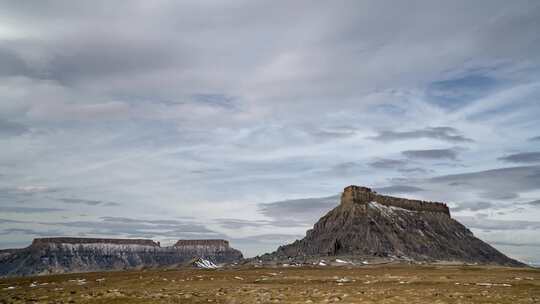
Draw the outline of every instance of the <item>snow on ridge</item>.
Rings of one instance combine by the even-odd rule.
[[[368,206],[379,211],[385,215],[390,215],[394,213],[396,211],[402,212],[406,212],[410,213],[411,212],[416,212],[411,210],[410,210],[399,207],[393,206],[389,206],[381,204],[375,201],[368,202]]]
[[[159,247],[137,244],[123,244],[101,243],[83,243],[79,244],[65,243],[55,244],[51,243],[48,248],[54,249],[59,247],[63,249],[63,250],[74,251],[80,250],[80,248],[87,250],[98,250],[102,252],[139,252],[156,251]]]

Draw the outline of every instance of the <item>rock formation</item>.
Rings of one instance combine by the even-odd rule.
[[[18,249],[12,249],[0,251],[0,276],[14,276],[59,273],[130,269],[146,267],[157,267],[179,265],[187,263],[195,258],[202,258],[213,263],[227,263],[239,261],[243,258],[241,252],[230,247],[228,242],[224,240],[179,240],[174,246],[166,247],[161,247],[159,243],[151,240],[141,239],[108,239],[86,238],[64,238],[36,238],[29,247]]]
[[[350,186],[345,188],[339,205],[325,215],[307,232],[306,237],[291,244],[279,247],[276,252],[262,256],[263,259],[278,260],[283,259],[306,260],[311,257],[332,256],[367,257],[382,257],[422,261],[457,261],[461,262],[517,266],[524,265],[519,262],[509,258],[492,247],[474,236],[470,230],[452,218],[446,204],[406,199],[380,195],[366,187]]]

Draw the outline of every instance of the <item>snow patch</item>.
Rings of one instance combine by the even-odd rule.
[[[196,261],[195,262],[195,266],[200,267],[198,268],[209,269],[214,269],[218,268],[218,266],[212,262],[208,260],[200,258]]]
[[[410,213],[415,211],[408,210],[403,208],[392,206],[387,206],[374,201],[368,203],[368,207],[377,210],[386,216],[389,216],[393,214],[397,211],[400,212],[405,212]]]
[[[353,264],[352,262],[339,259],[336,259],[335,262],[345,264]]]

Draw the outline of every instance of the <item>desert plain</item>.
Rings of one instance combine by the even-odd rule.
[[[302,267],[246,267],[206,270],[201,269],[147,270],[86,273],[0,279],[0,303],[409,303],[540,303],[540,269],[477,266],[421,265],[370,265],[361,267],[306,266]]]

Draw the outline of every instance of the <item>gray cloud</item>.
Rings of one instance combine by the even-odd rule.
[[[409,168],[402,168],[397,170],[404,173],[410,173],[425,174],[431,172],[431,170],[426,169],[418,167],[413,167]]]
[[[509,230],[540,229],[540,222],[536,221],[510,220],[500,220],[481,218],[465,216],[458,216],[457,219],[465,225],[470,228],[480,229],[487,230]]]
[[[468,210],[471,211],[477,211],[489,209],[494,209],[495,205],[492,203],[483,201],[480,201],[476,202],[467,202],[457,203],[455,207],[451,207],[451,211],[457,212],[462,211]]]
[[[540,184],[540,166],[524,166],[520,167],[503,168],[474,172],[439,176],[425,180],[429,183],[449,185],[451,187],[460,187],[485,192],[498,192],[502,191],[506,192],[517,193],[523,191],[538,189]]]
[[[472,142],[473,140],[462,135],[457,129],[450,127],[429,127],[429,128],[413,130],[411,131],[382,131],[376,136],[371,138],[380,141],[391,141],[412,139],[425,138],[436,139],[451,142]]]
[[[222,234],[209,229],[202,224],[189,220],[181,221],[177,220],[145,219],[118,217],[103,217],[97,221],[78,221],[56,222],[42,222],[41,225],[60,226],[75,229],[83,229],[87,232],[84,234],[111,236],[148,237],[148,238],[157,237],[182,238],[206,238],[222,236]]]
[[[500,191],[492,191],[484,192],[480,194],[481,197],[490,199],[499,200],[506,200],[515,199],[519,197],[520,196],[516,193],[512,192],[508,192],[503,189],[498,190]]]
[[[330,127],[310,126],[306,126],[304,129],[311,135],[316,138],[325,139],[323,140],[345,138],[350,137],[355,135],[357,130],[352,126],[334,126]]]
[[[47,237],[56,236],[66,236],[65,232],[58,230],[45,230],[45,231],[33,229],[25,228],[7,228],[5,229],[0,229],[0,235],[4,235],[21,234],[33,236]]]
[[[18,123],[0,119],[0,138],[4,137],[17,136],[21,135],[29,131],[29,129],[24,125]],[[0,57],[1,59],[1,55],[0,53]]]
[[[402,154],[408,158],[419,159],[444,159],[457,160],[457,152],[453,149],[429,149],[427,150],[411,150],[403,151]]]
[[[405,160],[391,159],[378,159],[374,161],[369,163],[368,165],[373,168],[380,169],[401,169],[407,165],[407,163]]]
[[[238,229],[248,227],[261,227],[265,226],[276,227],[305,227],[306,225],[305,221],[300,221],[289,219],[260,220],[254,220],[232,219],[218,219],[214,221],[221,226],[228,229]]]
[[[231,219],[219,219],[215,221],[220,225],[225,228],[232,229],[236,229],[248,227],[259,227],[267,225],[271,222],[269,221],[253,220]]]
[[[312,224],[324,214],[338,205],[340,200],[339,196],[329,196],[331,197],[313,198],[288,200],[262,204],[260,206],[260,213],[276,220],[277,221],[290,220],[301,221]]]
[[[529,141],[540,141],[540,136],[537,136],[529,138]]]
[[[110,202],[94,200],[83,199],[71,198],[60,198],[59,201],[69,204],[82,204],[92,206],[102,205],[105,206],[120,206],[121,204],[114,202]]]
[[[521,163],[535,163],[540,162],[540,152],[526,152],[522,153],[519,153],[513,154],[498,158],[498,159],[506,162]]]
[[[540,200],[536,200],[528,202],[526,204],[537,207],[540,207]]]
[[[385,193],[389,194],[398,193],[411,193],[423,191],[425,189],[418,187],[406,185],[393,185],[391,186],[376,188],[376,191],[384,194]]]
[[[23,221],[15,220],[0,218],[0,224],[11,224],[26,223]]]
[[[0,212],[19,213],[43,213],[54,212],[65,211],[65,209],[53,208],[30,207],[9,206],[0,206]]]
[[[490,243],[494,245],[504,246],[508,246],[527,247],[540,247],[540,243],[528,242],[511,242],[496,241]]]

